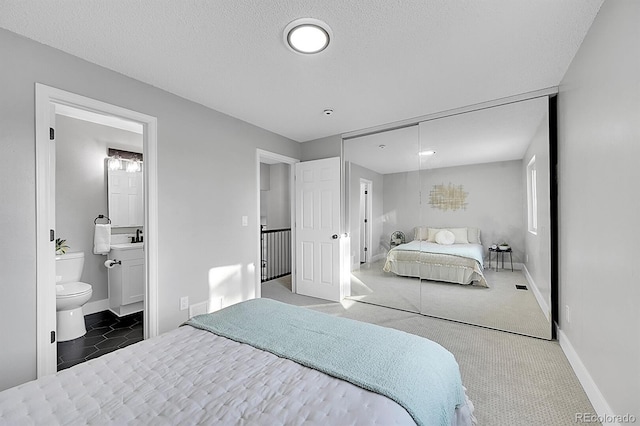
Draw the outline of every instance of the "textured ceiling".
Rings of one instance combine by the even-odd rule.
[[[350,139],[345,142],[344,155],[346,160],[382,174],[475,164],[522,159],[548,110],[548,98],[542,97],[425,122],[409,127]],[[418,151],[434,150],[437,154],[427,157],[418,157]]]
[[[282,0],[278,1],[196,0],[74,0],[3,0],[0,4],[1,27],[290,138],[301,142],[559,85],[603,0],[414,0]],[[315,56],[298,55],[285,48],[282,31],[289,22],[302,16],[325,20],[335,35],[328,49]],[[325,108],[335,109],[331,117],[322,114]]]

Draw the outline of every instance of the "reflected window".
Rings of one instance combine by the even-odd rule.
[[[537,234],[538,221],[537,219],[538,215],[537,196],[537,178],[536,159],[534,155],[527,166],[527,190],[528,198],[527,202],[528,206],[528,231],[534,234]]]

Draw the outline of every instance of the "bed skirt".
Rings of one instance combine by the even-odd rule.
[[[416,261],[407,261],[391,259],[388,258],[383,269],[386,272],[392,272],[398,275],[411,277],[415,277],[423,279],[468,285],[474,284],[481,287],[488,287],[488,285],[482,271],[475,261],[468,259],[457,259],[453,262],[447,262],[460,264],[428,263]],[[468,265],[462,264],[467,262]]]

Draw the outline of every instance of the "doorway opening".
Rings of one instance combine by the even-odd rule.
[[[65,247],[56,251],[56,289],[58,299],[62,294],[67,302],[75,293],[73,281],[90,290],[89,300],[78,309],[62,310],[57,306],[56,318],[57,362],[58,371],[97,357],[143,339],[144,295],[144,212],[143,172],[144,164],[143,141],[143,128],[141,124],[55,103],[55,138],[51,143],[55,145],[55,221],[56,242],[64,240]],[[58,268],[58,263],[73,264],[73,259],[79,259],[75,274],[68,268]]]
[[[92,251],[84,247],[86,238],[75,236],[78,251],[92,260],[84,264],[95,271],[101,266],[94,257],[93,228],[98,218],[102,219],[109,214],[102,211],[91,212],[89,220],[70,217],[79,212],[69,213],[74,208],[56,201],[56,112],[66,114],[57,116],[65,122],[70,114],[85,114],[85,118],[89,116],[96,117],[102,126],[115,127],[114,122],[127,123],[141,130],[142,149],[145,153],[143,172],[143,213],[141,221],[144,234],[142,293],[144,310],[143,333],[145,339],[158,335],[157,289],[157,170],[156,163],[157,141],[157,118],[36,83],[36,198],[37,306],[37,377],[55,373],[57,369],[56,306],[56,250],[65,236],[57,234],[56,216],[63,217],[65,224],[60,223],[61,228],[70,234],[76,233],[74,222],[92,222],[89,229]],[[103,287],[98,292],[98,297],[87,308],[95,312],[108,308],[108,300],[101,297],[108,291]],[[81,161],[74,161],[68,166],[88,170],[93,162],[87,158]],[[85,150],[88,145],[76,146],[65,152],[64,159]],[[98,159],[99,174],[105,177],[105,156]],[[73,193],[73,187],[69,192],[69,199],[83,198]],[[84,203],[85,209],[95,207],[94,203]],[[62,210],[56,215],[57,207],[70,207]],[[75,210],[84,208],[80,202]],[[56,236],[60,239],[56,245]]]
[[[256,291],[256,297],[262,297],[263,286],[277,286],[279,290],[287,291],[292,293],[296,293],[296,283],[294,278],[295,260],[295,250],[293,250],[295,238],[294,222],[295,218],[294,185],[295,165],[299,160],[257,149],[257,181],[258,256],[259,274],[257,274]]]
[[[372,223],[371,219],[372,213],[372,182],[365,179],[360,179],[360,217],[359,221],[360,225],[360,264],[370,263],[370,247],[372,247],[372,228],[371,230]]]

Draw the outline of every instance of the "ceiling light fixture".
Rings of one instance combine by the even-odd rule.
[[[292,50],[297,53],[304,54],[316,54],[326,49],[332,37],[332,32],[328,25],[324,22],[313,18],[302,18],[293,21],[286,26],[284,32],[284,36],[285,44]]]
[[[431,156],[435,154],[437,152],[433,150],[426,150],[428,151],[423,151],[419,152],[419,155],[422,156]]]

